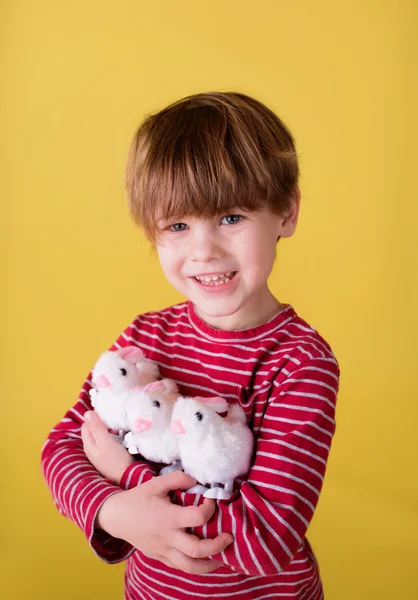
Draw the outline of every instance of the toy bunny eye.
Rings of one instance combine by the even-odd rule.
[[[123,376],[126,376],[127,372],[128,371],[124,368],[120,368],[120,371]]]
[[[160,402],[156,400],[154,401],[153,401],[152,405],[155,407],[159,408],[160,406]]]
[[[201,412],[199,411],[195,413],[195,415],[198,421],[201,421],[203,418],[203,416]]]

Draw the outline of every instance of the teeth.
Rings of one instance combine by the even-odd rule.
[[[206,284],[213,285],[218,285],[222,284],[227,283],[231,280],[234,272],[228,272],[223,274],[210,276],[195,276],[196,279],[201,282]]]

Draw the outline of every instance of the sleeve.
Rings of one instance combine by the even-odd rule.
[[[108,563],[121,562],[130,556],[135,549],[123,540],[114,538],[105,532],[94,527],[97,514],[102,505],[112,494],[121,492],[125,486],[118,487],[111,481],[102,477],[89,461],[84,452],[81,437],[81,426],[84,421],[83,414],[92,408],[88,391],[92,388],[90,373],[83,385],[77,403],[64,416],[62,420],[51,430],[42,449],[41,465],[43,474],[56,506],[61,513],[75,523],[85,534],[92,549],[100,559]],[[138,484],[151,478],[156,473],[147,463],[138,461],[126,469],[123,477],[124,481],[128,478]],[[135,340],[131,337],[132,325],[130,325],[119,337],[109,350],[115,350],[130,344]]]
[[[127,467],[122,476],[120,482],[120,487],[125,490],[131,489],[148,481],[158,475],[158,470],[153,463],[143,462],[142,457],[134,463]]]
[[[303,362],[282,383],[274,382],[269,394],[267,407],[257,434],[255,459],[247,480],[242,483],[239,494],[233,496],[230,501],[219,501],[216,512],[206,526],[194,529],[197,536],[214,538],[222,532],[231,532],[235,541],[223,552],[212,557],[243,573],[256,576],[277,574],[286,568],[302,544],[316,507],[324,479],[329,451],[335,428],[335,407],[339,384],[339,368],[335,358],[319,358]],[[265,402],[256,403],[263,407]]]

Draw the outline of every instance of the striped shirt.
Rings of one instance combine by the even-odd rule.
[[[133,548],[128,543],[93,528],[95,519],[102,502],[121,489],[98,474],[83,453],[80,430],[85,410],[90,410],[91,373],[84,384],[77,403],[50,433],[42,451],[43,472],[57,508],[84,531],[94,552],[107,563],[126,561],[125,596],[126,600],[192,600],[208,597],[226,600],[258,600],[272,598],[287,600],[322,600],[323,592],[317,562],[305,535],[315,510],[323,483],[330,446],[335,429],[335,405],[339,383],[339,366],[327,342],[288,305],[267,323],[251,329],[236,331],[216,330],[201,320],[190,301],[166,309],[137,316],[112,346],[112,350],[128,345],[138,345],[148,357],[159,365],[162,376],[175,379],[183,396],[221,396],[230,402],[240,402],[255,437],[255,456],[249,474],[236,482],[238,490],[230,500],[217,503],[216,511],[206,525],[193,529],[196,536],[214,538],[222,532],[231,532],[235,541],[213,558],[223,564],[214,572],[202,575],[192,575],[173,569]],[[119,485],[125,490],[139,485],[157,474],[154,465],[138,460],[127,468]],[[172,500],[184,506],[200,503],[203,497],[178,490]]]

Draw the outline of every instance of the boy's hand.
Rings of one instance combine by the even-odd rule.
[[[224,550],[234,540],[229,533],[223,533],[215,539],[201,539],[186,532],[186,528],[201,526],[208,522],[215,510],[215,501],[206,498],[200,506],[184,507],[172,504],[168,495],[172,490],[189,488],[195,484],[195,480],[180,470],[157,477],[130,490],[114,494],[104,502],[97,516],[97,525],[114,537],[125,540],[146,554],[169,566],[187,573],[198,574],[208,573],[215,570],[220,563],[206,558]]]
[[[118,485],[123,473],[128,466],[134,462],[133,456],[118,442],[114,439],[98,416],[94,411],[89,411],[84,414],[85,421],[82,425],[81,432],[84,450],[88,459],[101,475],[111,480]]]

